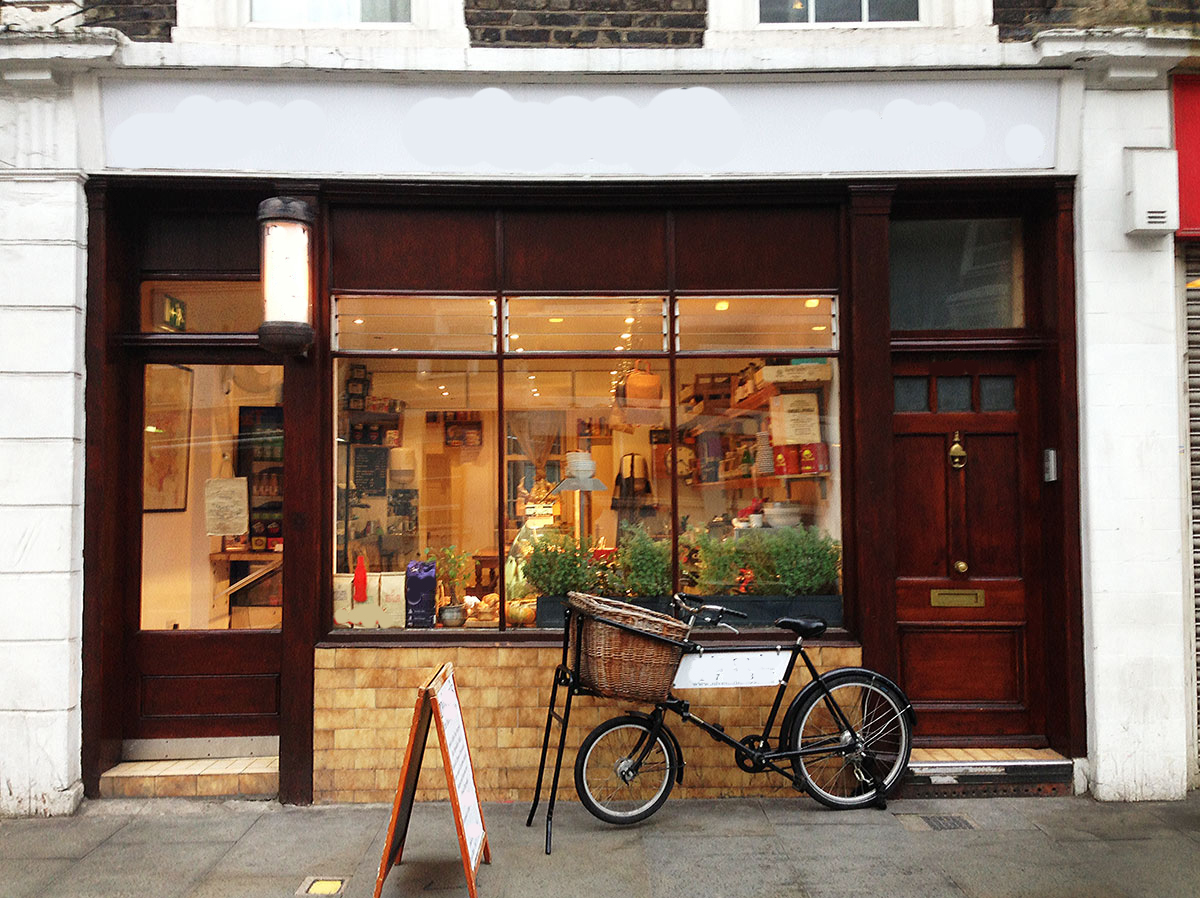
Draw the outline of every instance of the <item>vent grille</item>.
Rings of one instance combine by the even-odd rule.
[[[1166,226],[1168,219],[1168,214],[1166,210],[1148,210],[1144,213],[1147,225]]]

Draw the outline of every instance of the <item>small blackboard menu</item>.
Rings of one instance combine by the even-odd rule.
[[[384,496],[386,492],[386,485],[388,462],[388,447],[356,446],[354,452],[353,483],[363,496]]]

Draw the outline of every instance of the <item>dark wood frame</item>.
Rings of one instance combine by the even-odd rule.
[[[854,184],[789,182],[653,185],[351,183],[323,185],[191,178],[103,177],[89,181],[85,519],[83,717],[83,766],[86,794],[97,796],[100,773],[119,760],[130,595],[137,592],[135,557],[139,547],[113,519],[136,520],[141,496],[121,488],[131,474],[124,443],[138,386],[130,360],[183,361],[246,360],[258,353],[255,335],[202,336],[137,334],[137,285],[141,277],[138,235],[147,205],[211,201],[214,194],[261,198],[283,193],[306,196],[318,204],[315,316],[319,338],[306,358],[285,360],[285,427],[319,435],[333,432],[333,405],[308,401],[325,393],[333,370],[327,335],[333,248],[327,232],[330,210],[337,205],[455,209],[496,207],[494,277],[497,295],[505,277],[503,210],[553,209],[598,210],[733,208],[765,210],[823,204],[840,210],[838,267],[842,273],[842,436],[854,445],[844,458],[843,497],[846,557],[846,626],[861,637],[866,664],[882,671],[895,671],[894,600],[889,598],[894,561],[887,541],[877,536],[894,528],[888,468],[891,405],[888,388],[891,352],[922,348],[1038,347],[1046,354],[1041,387],[1059,400],[1047,403],[1042,429],[1056,440],[1062,462],[1059,500],[1046,522],[1047,553],[1060,561],[1053,587],[1059,601],[1047,603],[1047,681],[1056,685],[1047,726],[1052,747],[1075,757],[1085,753],[1079,507],[1074,281],[1073,178],[956,179]],[[1028,223],[1031,280],[1039,289],[1038,326],[1021,333],[985,337],[943,334],[892,340],[888,320],[888,222],[898,207],[907,215],[963,215],[976,208],[995,216],[1008,207]],[[291,584],[283,627],[280,729],[280,799],[289,803],[311,802],[313,661],[317,645],[556,644],[559,636],[536,631],[373,634],[332,631],[332,505],[323,500],[333,484],[332,460],[323,453],[290,452],[285,461],[286,482],[314,484],[311,492],[288,491],[284,511],[289,543],[284,564],[285,582]],[[675,217],[668,214],[665,238],[668,263],[674,271]],[[504,506],[499,502],[497,524],[502,529]]]

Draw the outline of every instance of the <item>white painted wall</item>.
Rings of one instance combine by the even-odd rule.
[[[1092,91],[1086,93],[1082,119],[1081,175],[1077,211],[1078,245],[1077,269],[1085,642],[1090,777],[1093,794],[1105,800],[1181,799],[1187,789],[1188,735],[1196,698],[1187,691],[1189,611],[1185,586],[1188,562],[1184,479],[1186,432],[1181,423],[1183,393],[1180,358],[1185,345],[1176,304],[1174,252],[1171,236],[1131,238],[1124,235],[1122,152],[1124,147],[1164,147],[1172,144],[1170,101],[1167,90]]]
[[[0,815],[70,814],[80,801],[83,440],[83,314],[85,271],[85,209],[81,177],[72,170],[75,160],[75,131],[71,96],[45,80],[31,89],[0,91],[0,322],[0,622]]]

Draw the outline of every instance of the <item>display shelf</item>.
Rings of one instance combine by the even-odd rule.
[[[793,481],[826,479],[830,476],[829,472],[816,472],[804,474],[762,475],[756,477],[748,477],[732,478],[724,480],[699,482],[697,485],[702,488],[711,488],[720,487],[728,490],[743,489],[757,485],[770,486],[787,483]]]

